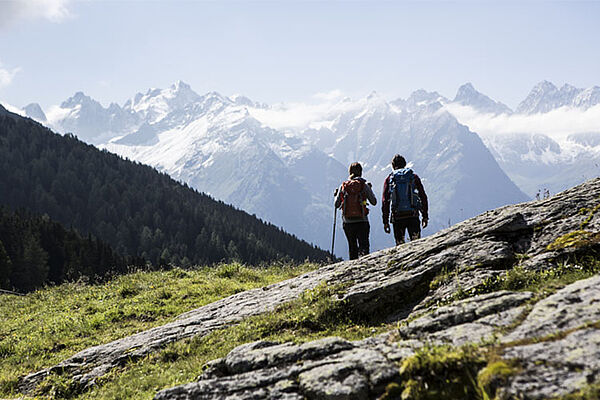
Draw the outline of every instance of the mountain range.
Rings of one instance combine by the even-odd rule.
[[[215,92],[199,95],[180,80],[167,89],[153,89],[137,94],[120,106],[114,103],[106,107],[80,92],[46,113],[36,103],[24,107],[24,113],[59,132],[71,132],[86,142],[152,166],[197,189],[254,214],[322,247],[330,247],[333,215],[332,192],[346,177],[348,163],[359,160],[363,163],[365,177],[372,182],[378,197],[384,180],[390,170],[390,161],[395,153],[402,153],[422,179],[430,199],[430,227],[423,233],[428,234],[489,209],[530,199],[542,188],[555,192],[582,181],[597,173],[600,130],[567,135],[560,141],[548,133],[523,131],[498,134],[479,130],[481,119],[496,121],[544,116],[565,109],[592,112],[600,102],[600,88],[579,89],[566,85],[559,89],[549,82],[539,83],[514,112],[507,106],[479,92],[469,83],[461,86],[453,100],[434,92],[418,90],[408,98],[387,101],[375,93],[357,100],[346,98],[333,102],[323,111],[313,114],[301,113],[308,123],[296,124],[290,121],[291,106],[262,104],[242,96],[227,97]],[[392,246],[392,239],[381,231],[381,211],[378,205],[371,210],[372,244],[373,249]],[[338,228],[337,243],[343,243],[343,236]]]
[[[72,135],[59,135],[31,119],[9,112],[0,106],[0,207],[21,210],[55,221],[89,239],[90,246],[68,247],[75,256],[68,259],[75,265],[52,269],[74,271],[66,274],[55,273],[52,279],[57,283],[62,279],[76,279],[81,275],[92,278],[126,270],[129,265],[146,266],[146,261],[154,267],[173,265],[210,265],[226,261],[237,261],[253,265],[276,260],[302,262],[306,260],[326,261],[331,255],[266,222],[205,195],[146,165],[139,164],[80,141]],[[59,264],[69,255],[67,251],[49,251],[59,239],[59,234],[33,232],[27,237],[20,226],[28,226],[24,224],[9,224],[10,235],[0,228],[0,242],[17,243],[13,238],[25,238],[23,248],[7,247],[7,252],[15,265],[32,265],[43,272],[45,263],[42,250],[56,255],[57,263],[49,259],[50,264]],[[121,269],[111,269],[109,253],[101,245],[97,251],[92,245],[92,236],[100,239],[131,261],[117,263]],[[31,285],[21,284],[26,289],[46,282],[43,273],[30,273],[38,279]]]
[[[478,92],[469,84],[463,84],[454,100],[447,103],[455,116],[473,130],[477,131],[504,171],[524,192],[533,197],[545,191],[556,193],[600,174],[600,87],[596,86],[585,89],[578,88],[565,84],[560,89],[550,82],[544,81],[534,86],[530,93],[516,108],[514,112],[507,107]],[[455,105],[463,106],[468,109],[456,109]]]

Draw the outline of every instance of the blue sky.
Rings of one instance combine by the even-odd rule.
[[[582,88],[600,84],[600,2],[493,2],[489,1],[447,2],[300,2],[95,1],[39,0],[15,1],[0,0],[0,100],[19,107],[37,101],[45,108],[59,103],[77,91],[83,91],[106,105],[113,100],[121,104],[137,92],[153,87],[165,87],[180,79],[190,84],[199,94],[214,90],[227,95],[241,93],[264,103],[309,101],[315,93],[337,90],[354,97],[363,96],[375,90],[387,98],[407,97],[415,89],[435,90],[452,98],[459,86],[469,80],[479,90],[512,107],[525,97],[533,85],[545,78],[560,86],[566,82]]]

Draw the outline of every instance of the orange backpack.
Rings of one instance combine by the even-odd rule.
[[[368,214],[368,210],[365,199],[363,199],[363,195],[366,183],[362,180],[358,179],[354,179],[343,182],[341,189],[342,191],[342,214],[348,218],[357,218],[366,216]]]

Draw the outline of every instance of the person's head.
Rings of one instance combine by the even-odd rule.
[[[350,178],[354,178],[361,177],[362,175],[362,167],[360,163],[359,162],[355,162],[350,165],[349,170]]]
[[[399,154],[397,154],[393,157],[392,162],[392,168],[395,169],[400,169],[406,167],[406,161],[404,157]]]

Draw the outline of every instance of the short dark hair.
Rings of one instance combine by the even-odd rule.
[[[406,161],[404,157],[399,154],[397,154],[393,157],[392,162],[392,166],[394,169],[398,169],[403,168],[406,166]]]
[[[359,162],[355,162],[351,164],[349,168],[349,173],[351,178],[361,177],[362,175],[362,167],[360,163]]]

